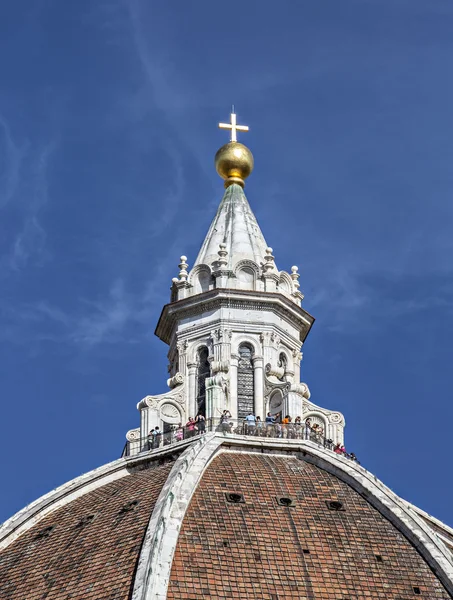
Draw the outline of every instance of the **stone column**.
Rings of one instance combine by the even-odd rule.
[[[196,380],[197,374],[197,363],[187,363],[188,375],[188,397],[186,409],[186,413],[187,417],[191,417],[195,418],[197,409],[196,395],[197,391],[197,384]]]
[[[264,358],[261,356],[256,356],[253,358],[254,376],[254,393],[255,415],[259,415],[264,422],[265,416],[264,412],[265,409],[264,404]]]
[[[220,374],[215,376],[206,378],[206,418],[215,422],[216,418],[218,418],[222,411],[225,404],[225,400],[224,385],[225,381],[222,375]]]
[[[238,400],[237,396],[238,374],[238,366],[239,356],[232,353],[230,361],[230,375],[229,404],[228,408],[231,414],[233,419],[237,419],[238,413]]]
[[[149,413],[148,415],[149,407],[142,407],[140,410],[140,430],[141,446],[144,444],[150,429],[149,424]]]
[[[298,350],[294,350],[293,352],[294,366],[294,377],[293,381],[298,384],[301,380],[300,371],[300,365],[303,355],[301,354],[303,353]]]
[[[187,356],[188,340],[181,340],[177,342],[178,362],[178,371],[184,375],[184,377],[187,377]]]

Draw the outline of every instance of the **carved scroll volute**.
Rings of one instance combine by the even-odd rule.
[[[167,385],[172,389],[184,383],[184,377],[182,373],[178,372],[172,377],[167,380]]]

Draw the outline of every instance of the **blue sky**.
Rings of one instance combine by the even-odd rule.
[[[0,432],[3,451],[0,522],[53,487],[121,455],[125,432],[140,423],[135,404],[145,395],[166,390],[166,346],[152,334],[182,253],[192,265],[224,190],[212,164],[215,152],[228,138],[217,126],[235,103],[239,120],[251,127],[241,138],[255,153],[255,170],[247,185],[247,195],[280,268],[300,267],[304,306],[317,319],[304,347],[303,378],[310,386],[313,402],[345,413],[347,448],[357,454],[365,466],[403,497],[453,526],[451,469],[453,284],[453,37],[453,4],[448,0],[297,0],[216,3],[205,0],[189,3],[111,0],[70,2],[20,0],[0,6]]]

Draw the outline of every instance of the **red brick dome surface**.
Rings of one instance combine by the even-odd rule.
[[[332,475],[313,465],[293,458],[264,455],[223,452],[211,462],[195,492],[183,522],[173,562],[167,597],[172,600],[192,600],[206,598],[281,600],[292,599],[332,600],[424,598],[428,600],[448,600],[450,596],[411,543],[383,516],[353,489]],[[226,493],[243,494],[243,501],[235,503],[227,500]],[[294,502],[289,508],[278,503],[280,498],[288,498]],[[340,502],[342,510],[332,510],[331,501]]]
[[[133,473],[85,494],[51,513],[23,534],[0,553],[0,599],[6,600],[129,600],[137,561],[148,522],[156,501],[174,463],[168,463],[163,465]]]

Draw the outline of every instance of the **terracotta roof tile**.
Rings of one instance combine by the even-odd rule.
[[[174,463],[167,464],[134,473],[86,494],[50,514],[7,547],[0,555],[0,599],[5,600],[125,600],[129,598],[131,585],[144,534],[154,505]],[[131,505],[131,501],[138,501]]]
[[[321,469],[293,458],[233,453],[223,453],[211,463],[194,495],[182,526],[173,563],[167,598],[174,600],[193,600],[201,598],[257,598],[269,600],[304,599],[320,600],[387,599],[401,600],[415,597],[414,586],[420,589],[419,597],[431,600],[447,600],[449,595],[413,546],[390,522],[349,486]],[[225,491],[244,494],[245,503],[231,503],[226,500]],[[326,501],[342,502],[344,510],[329,510]],[[287,507],[278,504],[278,497],[291,497],[294,505]]]

